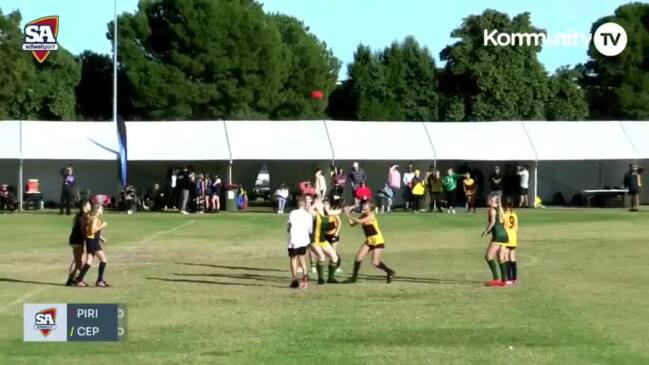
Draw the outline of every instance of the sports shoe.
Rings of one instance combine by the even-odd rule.
[[[298,288],[300,284],[299,283],[297,279],[295,279],[291,282],[290,287],[291,288]]]
[[[101,282],[97,282],[96,285],[98,287],[106,288],[107,287],[111,287],[111,285],[104,281],[99,281]]]
[[[393,278],[395,275],[395,271],[393,270],[389,270],[387,274],[386,281],[389,285],[392,282]]]
[[[512,286],[514,285],[514,281],[508,280],[504,282],[504,286]]]
[[[81,288],[89,286],[84,282],[82,280],[81,282],[75,283],[73,286]]]
[[[316,267],[312,267],[311,270],[312,273],[317,274],[317,270]]]
[[[504,282],[498,279],[494,279],[485,283],[485,285],[491,287],[504,286]]]
[[[343,273],[343,272],[342,268],[338,267],[337,269],[336,267],[335,273],[338,274]]]
[[[190,214],[186,211],[180,211],[180,214],[185,215]]]
[[[299,284],[300,289],[307,289],[308,285],[309,278],[308,275],[304,275],[302,278],[300,285]]]

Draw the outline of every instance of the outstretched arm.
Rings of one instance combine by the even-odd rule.
[[[495,224],[496,217],[496,213],[495,210],[491,209],[489,213],[489,220],[487,226],[483,232],[482,231],[481,237],[483,237],[490,232],[493,228]]]

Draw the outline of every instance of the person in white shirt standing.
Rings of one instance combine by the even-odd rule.
[[[287,185],[284,183],[276,190],[275,195],[276,200],[277,198],[278,208],[277,213],[280,214],[284,214],[285,207],[289,197],[289,191]]]
[[[412,163],[409,163],[407,171],[403,175],[403,181],[405,204],[405,210],[408,210],[412,205],[413,196],[412,193],[412,182],[415,176],[415,169]]]
[[[311,235],[313,232],[313,218],[310,213],[306,210],[306,203],[303,197],[298,202],[298,208],[294,210],[289,214],[288,221],[288,230],[289,235],[288,248],[288,253],[290,261],[291,279],[291,288],[297,288],[306,289],[308,285],[308,278],[305,258],[308,247],[311,243]],[[301,282],[297,279],[298,264],[303,274]]]
[[[327,186],[325,177],[321,169],[318,168],[315,172],[314,181],[315,179],[314,184],[317,195],[318,198],[322,199],[326,199],[327,190]]]
[[[520,181],[520,190],[519,207],[529,208],[529,200],[528,196],[529,190],[529,171],[527,166],[518,166],[517,173],[519,177]]]

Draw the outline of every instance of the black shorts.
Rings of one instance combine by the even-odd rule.
[[[101,248],[100,240],[86,240],[86,248],[87,252],[92,253],[99,251],[102,251],[102,246]]]
[[[369,247],[370,251],[377,249],[384,249],[385,247],[385,245],[383,244],[369,245],[371,244],[365,243],[366,246]]]
[[[334,243],[339,242],[340,239],[339,236],[331,235],[325,235],[325,240],[331,244],[333,245]]]
[[[307,249],[308,246],[302,246],[304,247],[294,248],[288,248],[288,256],[292,258],[298,256],[302,256],[306,255]]]
[[[629,189],[628,193],[630,196],[634,196],[639,194],[639,190],[633,189]]]
[[[528,195],[529,189],[527,188],[520,188],[520,195]]]

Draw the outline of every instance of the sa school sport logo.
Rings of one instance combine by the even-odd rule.
[[[34,20],[25,25],[24,32],[24,42],[22,48],[25,51],[31,51],[33,55],[39,63],[43,63],[48,57],[51,51],[59,50],[57,40],[59,28],[59,16],[48,16]]]
[[[49,308],[44,310],[40,311],[35,314],[34,323],[34,329],[39,331],[45,338],[49,335],[52,330],[56,329],[56,318],[57,312],[56,308]]]

